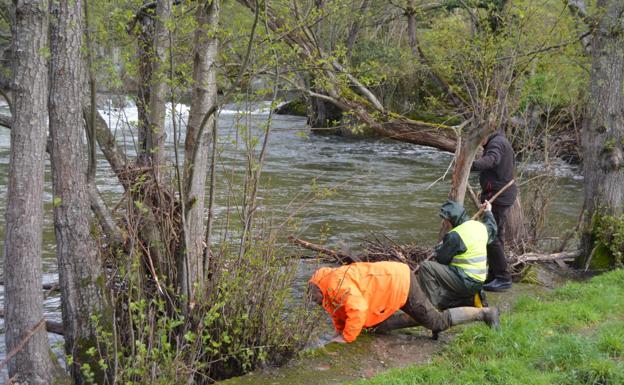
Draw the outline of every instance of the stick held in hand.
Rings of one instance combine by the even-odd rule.
[[[494,195],[493,195],[491,199],[488,200],[492,205],[496,199],[506,190],[515,183],[515,179],[513,179],[510,181],[504,186]],[[470,218],[473,220],[477,219],[483,212],[485,208],[481,207],[480,207],[478,211]]]

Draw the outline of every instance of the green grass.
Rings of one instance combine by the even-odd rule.
[[[540,384],[571,385],[624,385],[624,269],[604,274],[584,283],[570,283],[538,300],[527,296],[520,298],[511,311],[502,315],[500,332],[481,325],[472,326],[465,329],[429,364],[403,369],[395,369],[368,380],[360,381],[355,384],[386,384],[399,385],[403,384],[512,385]]]

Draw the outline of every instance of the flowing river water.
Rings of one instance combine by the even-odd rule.
[[[305,118],[289,116],[272,116],[269,145],[263,170],[263,183],[259,193],[260,211],[270,216],[275,223],[280,223],[295,212],[298,225],[297,236],[335,248],[354,248],[372,233],[383,233],[398,242],[432,244],[437,235],[440,222],[436,212],[449,191],[450,173],[446,174],[453,155],[430,148],[378,138],[359,139],[311,134]],[[244,164],[245,150],[242,138],[246,135],[245,127],[249,127],[252,135],[260,138],[269,117],[267,104],[255,104],[244,114],[231,105],[221,112],[218,122],[219,129],[220,159],[219,189],[222,203],[226,191],[223,172]],[[574,226],[579,213],[582,196],[582,181],[575,168],[560,163],[552,170],[556,175],[546,226],[547,232],[554,236],[560,236],[563,230]],[[57,282],[50,173],[47,161],[44,207],[43,283]],[[110,105],[101,111],[130,157],[135,154],[133,129],[124,122],[136,120],[136,109],[131,105],[118,110]],[[10,130],[0,126],[0,245],[4,244],[4,219],[10,146]],[[117,203],[123,191],[101,155],[98,161],[97,184],[107,201]],[[60,300],[57,293],[46,295],[44,306],[45,318],[60,321]],[[543,171],[543,164],[520,164],[519,168],[527,177]],[[169,159],[173,160],[173,126],[170,119],[167,129]],[[308,194],[320,191],[330,192],[305,205]],[[0,320],[0,360],[5,354],[2,318]],[[216,211],[218,221],[225,208],[220,204]],[[181,104],[176,110],[184,115],[189,109]],[[301,285],[311,268],[303,267]],[[63,340],[50,334],[51,342],[57,344]],[[472,186],[477,186],[475,174],[471,178]]]

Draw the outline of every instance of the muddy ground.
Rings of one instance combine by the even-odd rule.
[[[221,384],[234,385],[320,385],[339,384],[348,381],[371,377],[392,368],[400,368],[429,362],[453,337],[463,326],[459,326],[442,333],[437,341],[431,340],[431,332],[421,327],[399,330],[386,335],[369,334],[363,333],[354,343],[348,344],[330,343],[316,349],[309,349],[283,367],[262,369],[250,374],[225,381]],[[498,306],[503,318],[517,300],[521,295],[540,296],[571,277],[570,272],[563,272],[557,268],[538,268],[531,274],[534,284],[515,283],[511,289],[504,293],[488,293],[489,306]],[[330,336],[333,332],[328,329],[324,332]],[[325,335],[325,340],[330,339]]]

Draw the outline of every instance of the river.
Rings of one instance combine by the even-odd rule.
[[[304,118],[288,116],[273,116],[268,151],[264,168],[262,188],[259,193],[260,210],[278,224],[297,210],[297,235],[312,242],[320,242],[334,248],[353,248],[373,232],[387,235],[398,242],[412,242],[430,244],[437,234],[440,221],[437,217],[437,210],[446,197],[450,183],[450,173],[444,177],[453,155],[429,148],[385,139],[359,139],[311,134]],[[218,122],[220,133],[219,202],[223,203],[227,187],[222,173],[244,164],[243,126],[250,127],[252,135],[260,135],[269,117],[267,104],[255,104],[248,109],[252,112],[244,114],[229,105],[221,112]],[[554,169],[557,176],[546,227],[553,236],[561,235],[561,230],[573,227],[578,216],[582,197],[582,181],[575,168],[559,162]],[[44,283],[57,282],[50,173],[48,161],[46,175],[43,259]],[[136,108],[115,109],[110,106],[99,110],[112,126],[130,156],[134,154],[134,133],[123,121],[136,119]],[[0,245],[4,243],[4,217],[10,145],[10,130],[0,126]],[[101,155],[98,160],[97,184],[108,201],[117,202],[121,188]],[[60,321],[60,300],[56,293],[44,299],[45,318]],[[541,164],[520,164],[519,169],[530,175],[543,170]],[[325,189],[333,191],[301,207],[310,193]],[[167,154],[173,161],[173,126],[169,120]],[[3,322],[0,318],[0,359],[4,358]],[[55,345],[63,341],[50,333],[50,339]],[[225,211],[222,203],[217,209],[217,218]],[[177,110],[185,114],[189,108],[179,105]],[[475,174],[472,178],[473,187],[477,185]]]

